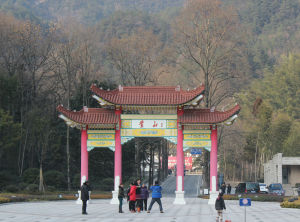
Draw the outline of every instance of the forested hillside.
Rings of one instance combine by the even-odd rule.
[[[180,85],[184,88],[193,88],[202,83],[207,85],[206,100],[202,107],[215,107],[220,110],[229,108],[237,102],[242,106],[241,115],[233,126],[219,128],[219,149],[220,171],[224,172],[226,179],[235,180],[251,180],[264,178],[262,164],[278,152],[293,156],[300,155],[299,123],[300,115],[300,0],[222,0],[191,0],[186,2],[182,0],[21,0],[0,0],[0,180],[0,189],[22,189],[29,185],[36,186],[40,185],[39,175],[43,175],[45,185],[57,189],[73,189],[78,187],[80,168],[80,136],[78,130],[67,127],[64,122],[57,117],[56,106],[62,104],[71,110],[80,110],[84,106],[99,107],[91,97],[89,89],[92,82],[105,89],[112,89],[120,85]],[[90,166],[92,184],[98,189],[110,189],[113,183],[113,153],[107,149],[91,151]],[[125,144],[123,151],[125,181],[136,175],[135,168],[137,163],[129,159],[136,156],[134,142]]]

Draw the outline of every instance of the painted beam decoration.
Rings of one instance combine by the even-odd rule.
[[[177,143],[177,115],[147,115],[125,114],[120,116],[122,120],[121,135],[121,142],[122,144],[126,142],[135,137],[163,137],[168,140],[174,143]]]
[[[184,130],[183,132],[184,136],[183,145],[184,150],[186,150],[190,148],[204,148],[209,151],[211,150],[211,131],[209,130]]]
[[[113,152],[115,149],[115,131],[113,130],[89,130],[87,131],[88,135],[87,146],[88,151],[90,151],[96,147],[107,148],[111,149]]]

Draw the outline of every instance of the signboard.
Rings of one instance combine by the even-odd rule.
[[[160,128],[166,128],[167,120],[132,120],[132,128],[136,129],[139,128],[153,129]]]
[[[97,141],[87,141],[87,146],[90,147],[114,147],[115,145],[115,141],[104,140],[101,140]]]
[[[127,120],[122,120],[122,129],[177,129],[177,120],[166,120],[154,119],[150,120],[146,119],[135,119],[129,120],[125,119]]]
[[[209,134],[184,134],[184,140],[210,140],[211,138],[210,136],[212,135]]]
[[[174,169],[175,166],[177,162],[177,157],[175,156],[171,157],[168,157],[168,169]],[[185,157],[185,169],[188,170],[192,170],[192,157]]]
[[[115,135],[113,134],[88,134],[88,140],[115,140]]]
[[[211,141],[188,141],[184,140],[183,143],[183,147],[211,147]]]
[[[194,148],[189,152],[193,155],[202,154],[202,149],[198,148],[199,149],[195,148]]]
[[[209,151],[210,151],[211,147],[211,131],[209,130],[185,130],[183,131],[184,137],[183,144],[184,150],[186,150],[190,148],[204,148]],[[200,153],[196,153],[195,149],[191,154],[202,154]]]
[[[242,206],[251,206],[251,199],[249,198],[240,198],[239,201],[239,205]]]
[[[177,137],[177,129],[121,129],[121,136],[124,137]]]
[[[115,146],[115,131],[113,130],[89,130],[87,131],[88,135],[87,145],[88,151],[90,151],[96,147],[111,148],[109,149],[114,150]]]

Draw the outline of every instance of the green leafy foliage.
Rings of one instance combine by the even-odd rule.
[[[44,174],[44,180],[46,185],[48,186],[52,186],[56,188],[57,189],[65,189],[66,187],[66,180],[65,175],[61,172],[54,170],[49,170],[51,171],[46,171]]]
[[[38,168],[29,168],[25,170],[23,174],[23,181],[28,184],[38,184],[39,178],[39,174],[40,172]]]

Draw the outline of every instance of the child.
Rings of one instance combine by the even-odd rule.
[[[220,192],[217,199],[216,200],[215,205],[215,209],[216,209],[218,214],[216,220],[218,222],[220,221],[221,222],[223,221],[223,217],[222,212],[223,214],[223,209],[227,210],[226,209],[225,203],[223,197],[223,192]]]

